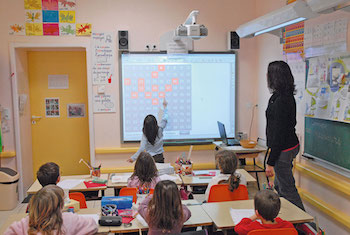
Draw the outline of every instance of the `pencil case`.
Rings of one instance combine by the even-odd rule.
[[[120,216],[101,216],[101,217],[98,222],[99,222],[99,225],[104,226],[121,226],[122,222],[122,217]]]

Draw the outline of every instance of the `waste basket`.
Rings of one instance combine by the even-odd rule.
[[[0,204],[0,210],[10,210],[14,209],[17,205],[18,201],[18,186],[19,174],[15,171],[9,168],[0,168],[0,193],[1,197]]]

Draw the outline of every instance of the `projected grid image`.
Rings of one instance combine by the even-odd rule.
[[[125,132],[137,132],[141,130],[145,116],[149,114],[157,115],[160,106],[165,98],[169,104],[168,106],[169,120],[166,131],[179,131],[185,134],[190,132],[192,123],[191,82],[191,65],[185,64],[170,64],[134,65],[123,65],[123,88],[124,100],[125,120]]]

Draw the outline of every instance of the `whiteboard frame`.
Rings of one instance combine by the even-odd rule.
[[[119,85],[119,89],[120,111],[120,130],[121,142],[122,144],[129,143],[138,143],[141,141],[125,141],[124,139],[123,126],[124,122],[123,113],[123,102],[122,95],[123,97],[122,80],[122,54],[167,54],[166,51],[124,51],[120,50],[118,55]],[[237,51],[201,51],[195,52],[191,51],[187,54],[231,54],[235,55],[235,95],[234,99],[235,111],[234,117],[235,121],[234,122],[235,134],[234,139],[237,135],[237,96],[238,72],[238,55]],[[178,145],[184,145],[183,142],[186,142],[186,145],[193,144],[202,144],[211,143],[216,140],[222,140],[219,138],[198,138],[196,139],[165,139],[164,142],[171,142],[171,145],[176,145],[177,141],[182,143]]]

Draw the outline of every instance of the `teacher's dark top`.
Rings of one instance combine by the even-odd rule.
[[[266,131],[267,141],[267,145],[271,150],[267,164],[273,167],[278,158],[282,151],[296,146],[299,142],[295,132],[296,120],[296,103],[293,94],[282,95],[276,92],[270,97],[266,113],[267,122]]]

